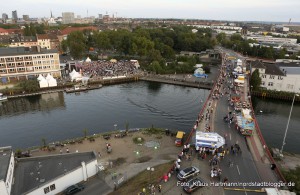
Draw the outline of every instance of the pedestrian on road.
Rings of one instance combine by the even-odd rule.
[[[158,188],[159,193],[161,193],[162,188],[162,184],[161,186],[159,183]]]

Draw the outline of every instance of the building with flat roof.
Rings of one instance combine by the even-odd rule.
[[[57,78],[61,77],[59,54],[57,50],[50,50],[42,49],[39,47],[25,48],[27,47],[17,47],[15,48],[0,48],[0,78],[2,83],[17,81],[21,80],[25,80],[31,77],[36,77],[40,74],[46,74],[48,73]]]
[[[4,13],[2,15],[2,19],[3,23],[7,23],[6,22],[8,19],[8,14]]]
[[[67,24],[74,23],[74,19],[75,17],[73,12],[63,12],[62,15],[62,22],[63,24]]]
[[[87,180],[87,178],[94,176],[98,171],[99,169],[97,165],[97,158],[95,152],[86,152],[82,153],[70,153],[57,155],[53,155],[37,157],[24,158],[16,160],[18,165],[15,170],[15,178],[12,193],[14,195],[26,194],[29,195],[40,195],[44,194],[51,195],[57,194],[61,192],[71,185]]]
[[[16,22],[18,19],[17,11],[15,10],[16,11],[12,11],[12,19]]]
[[[11,193],[12,187],[12,183],[14,171],[14,154],[12,150],[11,146],[7,146],[9,147],[0,147],[0,194],[3,195],[10,195]]]

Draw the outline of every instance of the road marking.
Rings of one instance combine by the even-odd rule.
[[[231,139],[231,133],[229,134],[230,136],[230,141]]]
[[[243,185],[244,191],[245,189],[245,187]],[[245,193],[247,195],[247,194],[246,190]]]
[[[241,191],[248,192],[262,192],[260,193],[265,192],[263,189],[250,189],[242,188],[244,189],[238,188],[230,188],[224,187],[224,190]]]
[[[239,165],[236,165],[238,173],[240,176],[240,172],[238,166]]]

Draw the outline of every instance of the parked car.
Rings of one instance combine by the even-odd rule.
[[[76,184],[74,185],[73,185],[69,187],[65,190],[64,189],[64,194],[67,195],[71,195],[83,190],[85,187],[81,184]]]
[[[195,178],[193,179],[192,179],[187,182],[186,183],[183,187],[183,190],[188,193],[191,193],[195,191],[200,188],[207,186],[205,182],[200,178]]]
[[[200,172],[200,171],[197,167],[193,166],[191,167],[189,167],[182,170],[177,174],[177,178],[181,181],[186,180],[191,177],[199,174]]]
[[[178,131],[176,136],[175,145],[178,146],[182,146],[183,142],[183,138],[185,134],[186,133],[182,131]]]

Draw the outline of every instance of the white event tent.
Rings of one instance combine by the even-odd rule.
[[[46,79],[41,75],[38,75],[40,76],[36,79],[39,81],[40,88],[44,88],[48,87],[48,83]]]
[[[50,87],[54,87],[57,86],[57,82],[56,79],[54,79],[52,75],[48,74],[46,78],[47,82],[48,82],[48,86]]]

